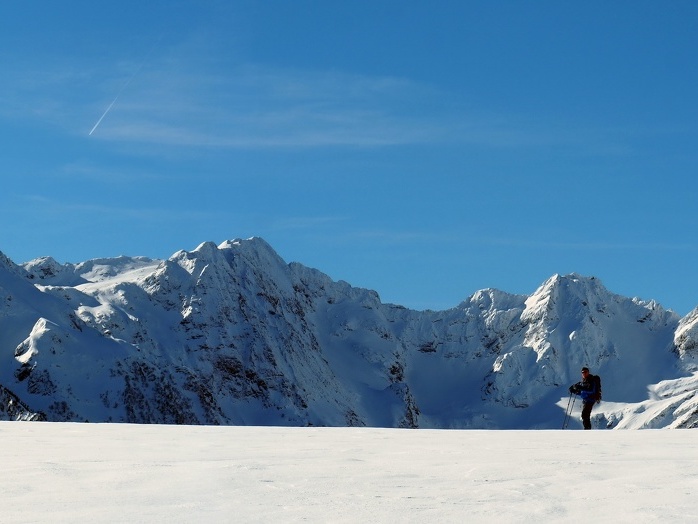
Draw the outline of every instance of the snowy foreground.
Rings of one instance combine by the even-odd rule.
[[[0,478],[1,522],[510,522],[583,522],[592,514],[594,522],[696,521],[698,517],[698,433],[688,430],[606,431],[537,431],[417,430],[331,428],[226,427],[2,422],[0,426],[2,474]]]

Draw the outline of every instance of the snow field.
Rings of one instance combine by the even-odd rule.
[[[464,522],[583,522],[592,510],[596,522],[692,521],[698,518],[698,455],[695,432],[688,430],[604,431],[515,431],[179,426],[0,422],[2,475],[0,479],[1,522],[280,522]]]

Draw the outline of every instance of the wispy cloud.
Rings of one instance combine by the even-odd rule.
[[[95,138],[125,142],[138,142],[176,146],[232,148],[307,147],[338,146],[379,146],[434,141],[443,130],[437,122],[412,117],[409,103],[424,103],[424,89],[403,80],[383,77],[371,78],[334,72],[313,72],[241,66],[223,75],[204,74],[194,77],[181,78],[182,73],[165,69],[145,71],[142,81],[131,86],[130,93],[125,93],[95,134]]]
[[[82,65],[58,64],[33,70],[28,66],[5,71],[12,79],[0,86],[0,95],[6,103],[0,109],[0,116],[40,119],[90,139],[140,147],[244,149],[330,147],[334,146],[379,147],[412,144],[445,143],[504,148],[577,145],[622,149],[607,133],[570,128],[562,123],[540,121],[532,122],[524,116],[488,113],[487,107],[477,112],[465,109],[460,96],[404,78],[355,74],[332,70],[320,71],[240,64],[223,64],[201,60],[207,50],[180,48],[166,53],[160,49],[146,61],[132,61],[110,66],[104,64]]]
[[[623,251],[642,251],[646,250],[655,251],[694,251],[698,250],[698,244],[687,242],[674,243],[664,242],[628,242],[624,241],[614,242],[560,242],[541,240],[534,240],[523,238],[483,238],[480,242],[485,244],[519,248],[536,249],[556,249],[571,250],[594,251],[608,251],[612,250]]]
[[[294,217],[283,217],[270,224],[270,229],[279,231],[290,230],[315,230],[324,228],[329,226],[332,227],[349,221],[351,217],[345,216],[296,216]]]
[[[67,216],[75,214],[88,217],[93,216],[102,219],[107,218],[120,220],[125,219],[146,220],[152,222],[160,222],[168,224],[195,219],[216,219],[216,213],[206,211],[171,209],[152,207],[134,207],[111,205],[89,202],[85,203],[81,202],[54,199],[40,195],[29,195],[24,198],[28,206],[41,206],[42,212],[49,216],[54,215],[60,217],[62,221]]]
[[[77,160],[63,166],[61,170],[57,170],[54,176],[60,176],[66,179],[84,181],[95,181],[112,186],[117,185],[133,184],[135,182],[142,182],[146,180],[159,181],[171,180],[174,176],[170,170],[166,173],[146,170],[131,166],[127,169],[122,169],[108,165],[101,165],[94,162],[83,160]]]

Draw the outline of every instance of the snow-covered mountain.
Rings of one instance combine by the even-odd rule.
[[[490,289],[479,291],[458,306],[445,311],[416,311],[381,302],[376,292],[355,287],[297,263],[287,264],[260,238],[201,244],[194,252],[178,251],[169,260],[123,257],[66,265],[44,257],[19,266],[0,253],[0,416],[5,419],[194,424],[367,426],[441,428],[560,428],[569,399],[568,386],[579,380],[579,369],[586,364],[603,379],[604,401],[593,410],[597,428],[698,427],[698,308],[684,318],[653,303],[612,294],[594,277],[554,275],[529,297]]]

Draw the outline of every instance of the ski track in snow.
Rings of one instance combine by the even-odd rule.
[[[554,431],[416,430],[395,429],[239,427],[0,422],[2,475],[0,484],[4,522],[272,522],[583,522],[592,515],[595,522],[695,521],[698,517],[698,453],[695,443],[696,434],[690,430],[606,431]]]

